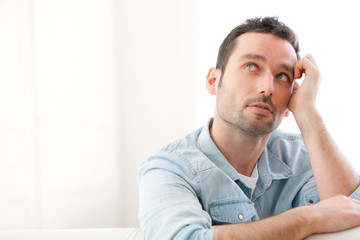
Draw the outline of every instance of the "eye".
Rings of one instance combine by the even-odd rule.
[[[254,71],[258,68],[256,64],[252,63],[247,63],[244,68],[247,70],[252,71]]]
[[[286,74],[285,73],[281,73],[277,75],[276,78],[283,82],[290,82],[291,81],[290,77]]]

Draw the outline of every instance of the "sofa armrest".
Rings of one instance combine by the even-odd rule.
[[[138,228],[101,228],[97,229],[68,229],[46,230],[14,230],[0,231],[0,240],[105,240],[142,240],[142,231]],[[354,228],[339,232],[331,233],[317,234],[307,237],[306,240],[337,240],[341,239],[352,240],[360,240],[360,226]]]
[[[142,234],[139,228],[101,228],[97,229],[67,229],[45,230],[18,230],[0,231],[0,240],[105,240],[142,240]]]
[[[307,240],[338,240],[342,239],[351,240],[359,240],[360,238],[360,226],[354,228],[338,232],[332,233],[315,234],[310,236],[305,239]]]

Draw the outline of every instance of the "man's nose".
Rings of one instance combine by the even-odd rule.
[[[274,76],[270,73],[265,73],[261,78],[259,82],[257,93],[259,94],[263,94],[268,96],[272,96],[274,92]]]

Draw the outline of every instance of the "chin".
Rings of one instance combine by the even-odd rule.
[[[236,124],[237,128],[239,129],[246,134],[250,136],[258,137],[267,135],[275,130],[276,128],[273,123],[273,122],[266,123],[257,121],[258,122],[248,121],[247,122],[243,122]]]

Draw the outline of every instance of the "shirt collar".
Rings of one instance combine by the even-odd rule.
[[[212,125],[213,121],[212,117],[204,127],[203,127],[201,132],[198,138],[197,144],[199,149],[206,155],[208,159],[212,161],[216,166],[222,170],[230,177],[231,177],[233,181],[240,180],[240,176],[237,172],[226,159],[217,147],[211,138],[209,130]]]
[[[271,179],[277,180],[286,179],[287,179],[293,175],[292,171],[284,162],[279,159],[279,157],[272,153],[270,147],[266,146],[258,161],[260,171],[266,174],[270,175]]]
[[[221,169],[229,176],[235,181],[241,179],[238,173],[231,165],[226,159],[217,147],[211,138],[209,130],[213,122],[212,117],[208,122],[202,129],[197,141],[198,148],[206,155],[208,159],[212,161],[217,167]],[[290,177],[292,173],[291,169],[282,161],[275,155],[271,152],[267,145],[258,161],[259,179],[264,177],[263,181],[269,183],[264,185],[270,185],[271,181],[274,180],[286,179]]]

